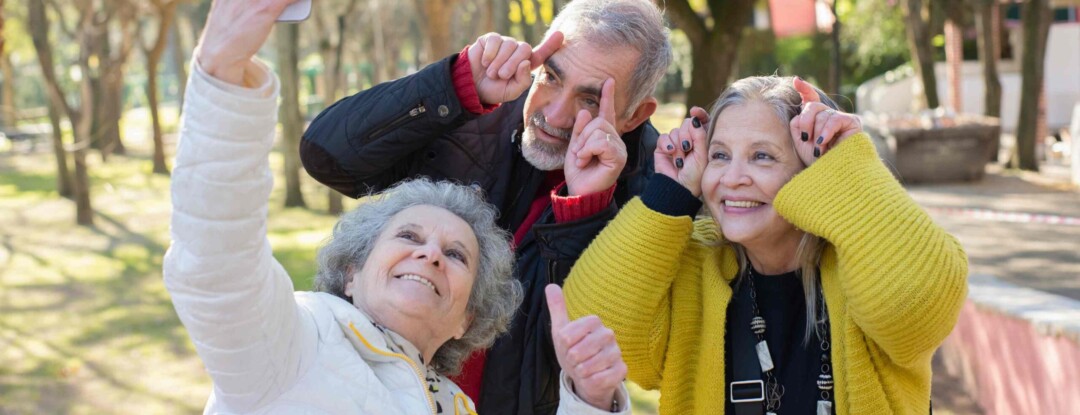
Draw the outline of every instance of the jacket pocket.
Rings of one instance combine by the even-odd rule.
[[[423,103],[418,104],[407,112],[401,115],[382,126],[374,130],[369,136],[368,141],[373,141],[393,130],[418,117],[426,112],[426,108]]]

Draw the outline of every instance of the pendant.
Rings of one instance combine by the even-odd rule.
[[[762,372],[767,372],[773,369],[774,365],[768,347],[766,340],[762,340],[755,346],[760,366],[761,366]]]
[[[817,408],[816,415],[832,415],[832,402],[828,401],[823,401],[819,400],[817,403]]]
[[[766,415],[778,415],[774,412],[766,412]]]

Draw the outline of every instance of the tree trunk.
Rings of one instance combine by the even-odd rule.
[[[52,144],[53,150],[57,165],[57,187],[59,195],[69,199],[73,199],[74,194],[72,178],[67,161],[67,153],[64,147],[63,138],[61,109],[51,100],[48,101],[48,114],[53,134]]]
[[[451,42],[450,23],[455,5],[461,0],[445,0],[439,1],[417,0],[416,7],[420,13],[427,37],[428,53],[428,60],[435,60],[454,52]]]
[[[492,3],[492,12],[494,23],[494,31],[503,35],[510,35],[511,27],[510,29],[509,10],[509,6],[507,1],[503,0],[490,0]]]
[[[903,11],[907,34],[907,41],[912,57],[915,72],[921,81],[923,86],[926,107],[932,109],[940,106],[937,91],[937,86],[933,59],[930,28],[927,18],[923,17],[925,7],[922,0],[904,0]]]
[[[177,5],[176,1],[172,1],[163,4],[156,2],[155,6],[158,10],[158,28],[154,44],[149,50],[144,50],[146,54],[147,86],[146,92],[152,123],[153,153],[153,173],[158,174],[168,175],[169,171],[166,162],[159,110],[158,91],[158,67],[166,48],[169,34],[174,19]]]
[[[16,77],[9,53],[3,50],[0,54],[0,71],[3,77],[2,92],[2,98],[0,98],[0,124],[9,127],[13,127],[17,124],[15,97]],[[2,0],[0,0],[0,6],[2,6]]]
[[[185,45],[183,32],[185,28],[181,27],[186,23],[190,26],[190,23],[185,21],[186,15],[180,13],[176,13],[176,17],[170,33],[173,70],[177,78],[178,88],[178,112],[182,113],[187,80],[187,71],[186,52],[188,49]],[[192,30],[188,26],[185,30]]]
[[[31,29],[31,35],[51,103],[55,108],[62,109],[71,122],[75,136],[73,157],[75,166],[71,189],[76,203],[76,222],[81,225],[93,226],[93,213],[90,195],[90,186],[86,155],[90,142],[93,108],[91,80],[89,76],[84,76],[80,83],[80,108],[74,108],[67,103],[55,72],[51,45],[48,37],[50,24],[46,16],[44,0],[28,0],[28,25]],[[92,19],[94,12],[89,2],[77,2],[76,8],[80,13],[76,40],[80,48],[79,67],[85,75],[90,73],[89,57],[91,56],[91,44],[89,32],[93,31]],[[58,171],[58,175],[64,174]]]
[[[705,20],[694,11],[687,0],[666,1],[668,15],[679,29],[683,30],[690,41],[693,67],[691,71],[691,84],[687,93],[686,104],[688,108],[692,106],[706,106],[715,100],[728,84],[733,70],[746,22],[751,20],[755,0],[743,0],[731,1],[709,0],[709,7],[713,23],[711,28],[707,27]],[[665,0],[657,0],[660,5],[664,6]]]
[[[997,68],[1000,52],[996,30],[997,24],[996,19],[999,12],[999,7],[996,0],[981,0],[978,6],[978,14],[976,22],[978,48],[982,63],[985,86],[985,115],[992,117],[1000,117],[1002,88]]]
[[[1013,166],[1023,170],[1038,171],[1039,168],[1036,155],[1036,147],[1042,138],[1038,136],[1039,100],[1043,90],[1045,52],[1051,16],[1048,0],[1028,0],[1022,8],[1023,30],[1023,44],[1021,60],[1021,72],[1022,80],[1020,110],[1017,133],[1016,153],[1012,161]]]
[[[284,156],[284,174],[286,181],[286,190],[285,207],[306,207],[301,190],[300,181],[299,140],[303,132],[303,120],[299,106],[299,71],[298,67],[299,31],[299,25],[293,24],[276,26],[276,37],[281,89],[281,106],[279,110],[279,119],[282,125],[282,133],[281,150]]]
[[[829,91],[835,94],[840,94],[842,70],[843,66],[841,52],[841,44],[840,40],[841,24],[837,11],[837,4],[840,0],[832,0],[831,10],[834,20],[832,27],[832,31],[830,35],[832,64],[830,66],[829,76],[830,82]]]

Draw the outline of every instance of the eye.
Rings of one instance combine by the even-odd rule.
[[[551,83],[555,81],[554,75],[551,72],[551,71],[545,68],[546,69],[541,70],[538,76],[538,80],[543,83]]]
[[[462,263],[467,265],[467,259],[465,255],[460,251],[456,249],[450,249],[445,252],[445,255],[450,258],[452,258]]]
[[[754,153],[754,157],[752,157],[756,160],[766,160],[771,161],[776,159],[766,152],[759,151]]]
[[[584,105],[590,108],[596,108],[600,105],[599,104],[597,100],[592,98],[583,98],[582,102],[583,101]]]
[[[729,160],[729,156],[725,153],[722,151],[718,151],[711,153],[710,158],[713,160]]]
[[[418,242],[419,238],[417,234],[412,231],[404,230],[399,232],[396,236],[398,238],[414,242]]]

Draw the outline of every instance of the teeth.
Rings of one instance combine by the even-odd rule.
[[[763,205],[765,203],[750,201],[742,201],[724,200],[725,206],[741,208],[751,208]]]
[[[398,277],[400,279],[420,282],[429,288],[438,295],[438,291],[434,285],[427,279],[417,275],[413,274],[405,274]]]

